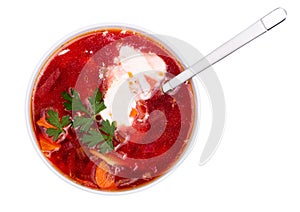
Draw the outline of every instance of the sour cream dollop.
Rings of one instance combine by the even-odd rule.
[[[145,100],[150,98],[152,89],[160,85],[165,76],[166,70],[166,65],[162,58],[153,53],[144,53],[131,46],[125,45],[119,47],[119,56],[114,59],[114,65],[107,67],[104,76],[103,73],[99,73],[99,77],[105,77],[107,78],[108,89],[104,97],[104,102],[107,108],[100,113],[103,119],[107,119],[110,121],[116,121],[119,126],[131,126],[133,121],[133,117],[130,117],[130,113],[136,106],[136,102],[139,100]]]

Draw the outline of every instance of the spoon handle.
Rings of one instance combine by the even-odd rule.
[[[163,92],[165,93],[173,89],[191,78],[197,74],[203,71],[245,45],[266,32],[271,29],[285,20],[287,15],[286,11],[282,8],[277,8],[269,13],[247,28],[225,43],[191,66],[167,82],[162,86]]]

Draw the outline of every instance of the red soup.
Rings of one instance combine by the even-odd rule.
[[[183,70],[182,65],[170,51],[152,37],[141,32],[127,29],[111,28],[105,28],[91,31],[80,34],[59,46],[45,61],[36,77],[31,95],[31,122],[37,145],[45,158],[61,175],[76,184],[94,190],[114,192],[129,190],[142,187],[154,181],[168,172],[180,159],[189,143],[194,121],[194,98],[191,86],[188,82],[168,94],[164,94],[160,89],[162,83]]]

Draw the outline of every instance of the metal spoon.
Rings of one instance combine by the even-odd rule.
[[[271,29],[279,24],[285,20],[287,15],[286,11],[282,8],[277,8],[266,15],[253,24],[219,47],[213,51],[205,57],[194,64],[170,80],[163,84],[162,89],[164,93],[166,93],[171,90],[203,71],[224,58],[253,40]]]

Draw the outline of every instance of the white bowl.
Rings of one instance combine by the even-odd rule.
[[[201,76],[196,76],[192,81],[196,106],[195,109],[195,117],[193,131],[188,145],[180,157],[167,172],[162,176],[148,184],[137,188],[123,191],[111,192],[92,189],[76,183],[71,180],[58,171],[44,155],[41,151],[37,143],[37,140],[32,128],[33,123],[31,121],[31,104],[32,92],[36,81],[41,69],[55,51],[68,41],[82,34],[92,31],[105,28],[120,28],[129,29],[146,35],[161,44],[168,50],[186,67],[190,66],[194,62],[202,57],[202,55],[190,45],[182,41],[175,38],[155,34],[143,29],[122,24],[111,24],[107,25],[97,25],[78,30],[62,39],[48,51],[39,63],[36,68],[29,84],[27,93],[26,114],[27,125],[30,137],[36,150],[40,157],[51,170],[61,178],[67,182],[75,186],[84,190],[100,194],[110,195],[123,194],[139,191],[154,185],[164,179],[178,167],[190,153],[196,141],[205,144],[207,139],[202,136],[208,136],[208,144],[212,150],[210,154],[214,152],[220,140],[223,130],[224,122],[225,106],[223,94],[219,81],[213,71],[211,70],[206,74],[206,78],[201,79]],[[217,121],[218,119],[221,123],[216,132],[213,128],[213,123]],[[207,123],[202,123],[199,119],[207,121]],[[207,124],[208,126],[212,125],[212,129],[204,126]],[[213,135],[208,133],[210,132],[214,134],[213,138],[209,138]],[[214,117],[213,112],[218,115]],[[217,88],[212,91],[214,86]],[[206,89],[210,87],[210,91]],[[214,107],[217,103],[218,107]],[[202,108],[205,113],[203,114]]]

